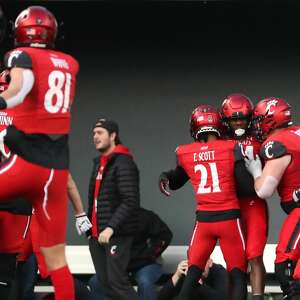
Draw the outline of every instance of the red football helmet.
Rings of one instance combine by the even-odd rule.
[[[44,7],[40,6],[31,6],[21,12],[16,19],[15,24],[15,41],[16,45],[21,46],[23,45],[33,47],[53,47],[56,39],[57,31],[57,23],[56,19],[53,14]]]
[[[251,117],[253,110],[253,106],[252,102],[248,97],[244,95],[239,93],[234,93],[236,94],[231,94],[226,97],[223,102],[221,108],[221,115],[223,124],[227,129],[229,133],[234,133],[235,136],[241,136],[245,134],[245,128],[231,128],[229,121],[232,120],[243,119],[247,120],[247,127],[249,128],[251,124]]]
[[[281,128],[286,127],[292,124],[292,118],[291,107],[285,100],[278,98],[273,97],[269,97],[260,101],[255,107],[253,113],[253,126],[257,136],[260,140],[264,140],[271,131],[277,128]]]
[[[250,118],[253,110],[253,105],[251,100],[246,96],[242,94],[236,93],[235,94],[231,94],[226,97],[222,104],[221,109],[222,118],[225,122],[231,119]]]
[[[5,91],[8,87],[10,80],[10,75],[8,70],[5,70],[0,73],[0,92],[1,92]]]
[[[221,118],[219,113],[213,106],[209,105],[199,105],[198,107],[194,109],[191,115],[190,120],[190,130],[191,136],[195,139],[193,140],[198,140],[199,133],[200,134],[208,132],[215,133],[219,136],[220,136],[221,124]]]

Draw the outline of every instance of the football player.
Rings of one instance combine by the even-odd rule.
[[[290,105],[284,100],[279,98],[271,97],[262,100],[255,106],[253,114],[253,124],[258,138],[264,141],[260,151],[260,155],[263,159],[265,163],[263,169],[258,155],[254,158],[246,157],[245,162],[248,169],[255,181],[255,189],[259,197],[265,199],[270,198],[277,189],[279,195],[281,200],[281,206],[288,215],[282,226],[276,250],[275,271],[286,299],[300,299],[300,274],[297,269],[294,273],[293,268],[297,262],[300,252],[299,237],[300,239],[300,208],[297,203],[293,199],[293,192],[300,184],[300,173],[299,169],[300,159],[300,126],[292,126],[292,114]]]
[[[31,209],[31,205],[20,199],[8,202],[9,203],[0,203],[0,282],[1,280],[0,291],[1,299],[5,299],[12,295],[12,289],[13,291],[17,262],[17,255],[21,252],[23,243],[26,236],[30,221]],[[13,121],[13,109],[0,112],[0,131],[6,129]],[[10,78],[8,69],[0,73],[0,93],[6,90],[9,84]],[[0,150],[1,161],[5,163],[10,154],[9,148],[3,146]]]
[[[249,189],[249,174],[244,174],[245,178],[245,182],[238,189],[238,195],[241,212],[241,219],[245,235],[246,249],[247,259],[250,265],[250,281],[252,289],[252,298],[258,300],[263,300],[265,281],[265,269],[263,261],[263,253],[267,241],[268,221],[267,205],[265,200],[259,198],[254,191],[252,196],[245,196],[245,190]],[[242,94],[237,93],[228,95],[222,103],[221,110],[222,121],[225,126],[225,137],[236,140],[243,148],[243,152],[252,158],[256,156],[259,152],[261,144],[252,133],[251,120],[253,109],[253,105],[250,99],[246,96]],[[238,178],[244,175],[238,174]]]
[[[176,169],[160,174],[160,188],[163,193],[168,194],[167,187],[174,189],[180,188],[184,183],[190,180],[195,192],[197,204],[196,213],[196,221],[188,252],[188,260],[189,266],[186,279],[180,293],[179,299],[192,299],[194,289],[202,275],[207,261],[218,240],[230,275],[232,286],[230,299],[237,300],[247,299],[246,266],[245,244],[240,223],[240,209],[237,197],[234,177],[235,161],[240,159],[240,148],[235,141],[220,140],[221,122],[220,114],[211,105],[200,105],[193,111],[190,121],[190,132],[195,142],[187,145],[181,145],[176,149],[177,163]]]
[[[68,137],[71,117],[70,110],[73,101],[77,74],[79,67],[78,62],[70,55],[54,50],[57,33],[57,22],[53,14],[45,8],[40,6],[31,6],[20,13],[15,22],[15,40],[16,48],[8,52],[3,65],[10,70],[11,81],[7,90],[0,94],[0,110],[14,108],[15,120],[14,125],[9,127],[0,133],[0,141],[5,142],[13,153],[8,160],[5,165],[0,166],[0,201],[21,196],[26,197],[33,205],[39,227],[39,241],[55,291],[56,300],[74,300],[74,290],[73,279],[66,262],[65,251],[65,246],[67,215],[67,189],[69,156],[68,145]]]

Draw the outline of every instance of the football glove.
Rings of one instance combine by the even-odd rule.
[[[75,216],[76,220],[76,221],[75,225],[78,233],[80,235],[88,231],[92,226],[92,225],[90,221],[85,213],[83,213]]]
[[[161,192],[162,193],[167,196],[170,196],[169,187],[169,180],[166,174],[163,171],[159,177],[159,188]]]
[[[249,173],[253,176],[254,180],[258,177],[261,176],[262,172],[262,164],[260,159],[258,155],[257,154],[255,159],[251,159],[247,157],[244,157],[245,165]]]

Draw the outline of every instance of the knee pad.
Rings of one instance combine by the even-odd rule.
[[[280,284],[280,286],[284,294],[286,294],[288,289],[289,289],[290,282],[291,282],[293,278],[292,277],[294,270],[294,266],[292,261],[288,260],[280,263],[275,263],[275,274]]]
[[[13,254],[7,253],[0,253],[0,281],[2,286],[10,286],[16,275],[16,266],[17,268],[16,257],[17,256],[14,252]]]

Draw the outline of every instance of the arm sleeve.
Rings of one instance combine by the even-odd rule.
[[[189,177],[185,171],[181,166],[177,165],[177,167],[164,173],[167,177],[169,181],[169,186],[171,190],[176,190],[182,187],[189,179]]]
[[[137,168],[134,162],[130,157],[126,156],[126,159],[124,156],[118,167],[116,174],[116,180],[119,192],[120,200],[121,203],[114,213],[112,217],[108,223],[108,227],[110,227],[114,229],[118,229],[125,221],[131,217],[131,216],[139,206],[140,202],[139,187],[139,173]]]
[[[243,160],[235,161],[234,172],[237,194],[238,198],[249,197],[255,197],[257,196],[254,188],[254,180],[250,173],[246,170],[245,164]]]
[[[234,159],[235,157],[234,173],[236,185],[237,194],[238,198],[249,197],[257,197],[256,192],[254,188],[254,180],[250,173],[247,170],[245,165],[243,153],[242,154],[241,148],[237,143],[234,148]]]

